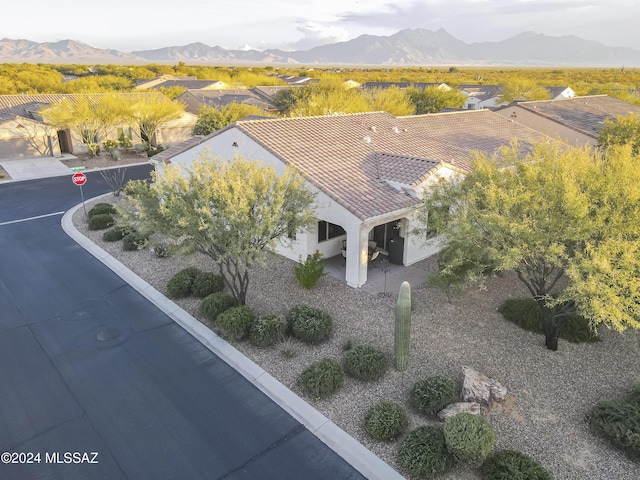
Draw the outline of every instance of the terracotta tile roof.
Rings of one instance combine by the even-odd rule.
[[[467,171],[470,167],[470,153],[479,150],[490,154],[517,137],[523,149],[546,137],[541,134],[487,110],[473,111],[405,117],[397,117],[381,112],[315,117],[308,117],[236,122],[235,126],[284,162],[297,168],[316,186],[361,219],[366,219],[410,207],[415,204],[416,200],[390,186],[386,180],[415,185],[442,161]]]
[[[604,120],[633,113],[640,116],[640,107],[606,95],[597,95],[555,100],[542,101],[520,102],[516,106],[571,128],[584,134],[596,138]]]

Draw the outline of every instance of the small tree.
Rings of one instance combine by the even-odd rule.
[[[95,157],[98,153],[101,139],[106,139],[117,124],[121,122],[124,115],[124,103],[121,96],[106,94],[96,94],[94,95],[74,95],[72,99],[66,98],[59,102],[46,107],[39,112],[46,121],[57,129],[69,129],[75,133],[87,147],[90,153]]]
[[[227,161],[203,155],[184,171],[178,165],[165,167],[163,174],[153,171],[151,186],[143,181],[129,182],[127,189],[130,205],[128,212],[138,211],[137,215],[128,214],[152,231],[167,235],[186,251],[196,251],[208,256],[215,262],[231,293],[240,305],[245,305],[251,265],[264,262],[266,252],[273,251],[277,241],[286,241],[287,235],[307,227],[314,219],[312,212],[313,195],[305,186],[304,179],[289,167],[279,176],[273,167],[239,157]]]
[[[499,97],[502,103],[508,103],[514,101],[526,101],[545,100],[550,99],[551,96],[548,90],[542,86],[537,85],[534,80],[516,77],[505,83]]]
[[[163,125],[173,120],[179,119],[184,110],[184,106],[180,103],[173,101],[161,93],[155,94],[148,93],[142,94],[134,95],[128,99],[128,108],[124,116],[126,122],[130,125],[132,129],[139,131],[143,141],[150,148],[154,138],[158,129]]]
[[[439,275],[446,278],[446,283],[482,280],[492,273],[513,270],[524,284],[538,304],[540,321],[545,333],[547,348],[556,351],[559,331],[575,312],[589,320],[592,326],[602,323],[621,331],[628,327],[640,329],[640,246],[640,167],[629,146],[612,148],[604,155],[587,148],[578,148],[548,143],[536,145],[530,153],[522,154],[516,144],[492,158],[480,155],[474,161],[473,171],[460,181],[438,184],[422,209],[423,221],[435,223],[440,236],[442,251]],[[447,215],[428,217],[429,213],[441,211],[443,205],[452,206]],[[559,281],[566,275],[568,282],[561,290]]]
[[[634,154],[640,153],[640,120],[636,114],[631,114],[626,116],[619,116],[614,119],[606,119],[600,130],[598,138],[598,146],[605,149],[615,145],[623,145],[630,144]]]
[[[408,95],[412,103],[415,107],[415,113],[419,114],[436,113],[445,108],[461,108],[464,104],[467,98],[464,93],[457,89],[450,89],[440,88],[435,86],[431,86],[422,90],[414,87],[408,89]]]
[[[198,111],[198,119],[193,129],[193,135],[207,135],[224,127],[234,122],[250,115],[262,115],[267,117],[268,113],[258,107],[237,103],[232,103],[228,105],[220,107],[214,107],[207,105],[202,105]]]

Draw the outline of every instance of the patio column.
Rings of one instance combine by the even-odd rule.
[[[368,230],[364,231],[358,227],[347,230],[347,253],[345,279],[348,285],[355,288],[360,287],[366,283],[367,279],[368,253]]]

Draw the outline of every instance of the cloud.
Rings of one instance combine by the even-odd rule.
[[[288,43],[286,46],[287,49],[296,50],[307,50],[317,46],[345,41],[349,39],[348,33],[346,29],[333,25],[329,25],[311,21],[302,21],[296,25],[296,30],[304,35],[302,38],[292,43]]]

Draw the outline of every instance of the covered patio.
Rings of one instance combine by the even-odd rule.
[[[379,255],[375,260],[368,265],[368,273],[366,283],[359,288],[373,295],[384,296],[395,296],[399,290],[400,286],[403,281],[408,281],[413,289],[428,283],[428,272],[422,269],[411,266],[400,265],[389,262],[388,257],[384,255]],[[346,282],[346,269],[345,260],[342,255],[325,258],[325,272],[329,275],[343,282]]]

